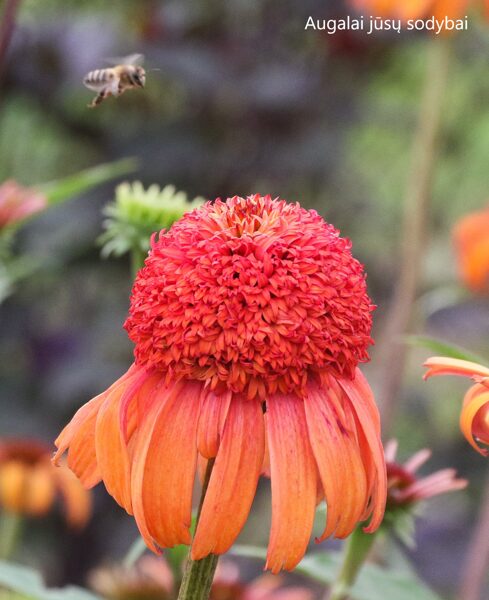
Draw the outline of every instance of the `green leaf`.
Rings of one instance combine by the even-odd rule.
[[[49,205],[55,205],[60,203],[84,192],[94,187],[117,177],[133,172],[137,167],[137,161],[132,158],[127,158],[115,162],[103,164],[81,171],[65,178],[36,186],[36,188],[47,195]]]
[[[455,344],[448,343],[428,336],[416,335],[411,335],[404,338],[405,342],[411,345],[427,348],[439,356],[444,356],[452,358],[460,359],[478,363],[485,364],[488,360]]]
[[[421,581],[416,577],[407,573],[394,572],[372,564],[365,564],[362,569],[357,581],[350,590],[349,597],[353,600],[378,600],[384,598],[392,600],[442,600]],[[341,566],[342,556],[339,552],[307,554],[294,571],[325,585],[331,585],[335,580]],[[266,559],[266,549],[250,546],[233,546],[231,553],[238,556],[261,559]]]
[[[12,591],[34,600],[100,600],[100,598],[84,589],[76,586],[69,586],[62,588],[47,588],[44,583],[40,573],[28,567],[4,561],[0,561],[0,585]]]

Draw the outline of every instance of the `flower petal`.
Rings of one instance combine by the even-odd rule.
[[[211,553],[221,554],[227,551],[234,542],[247,519],[255,494],[260,473],[263,463],[265,440],[263,412],[260,402],[248,399],[240,395],[235,395],[231,400],[219,448],[205,497],[197,529],[191,550],[193,559],[200,559]]]
[[[422,376],[425,380],[432,376],[444,375],[448,374],[471,377],[484,378],[489,377],[489,369],[480,364],[464,360],[446,357],[431,357],[425,362],[423,366],[427,367],[428,371]]]
[[[206,458],[214,458],[217,454],[222,433],[232,396],[231,391],[218,396],[213,392],[209,390],[204,390],[198,429],[198,450],[201,455]]]
[[[350,534],[365,511],[368,499],[367,492],[367,478],[360,454],[360,449],[356,441],[356,433],[351,427],[355,428],[354,419],[349,419],[344,411],[348,406],[340,407],[342,391],[338,386],[330,386],[326,391],[316,382],[311,382],[308,386],[308,394],[304,401],[308,429],[311,443],[328,506],[326,526],[322,535],[317,541],[322,541],[334,533],[336,537],[345,537]]]
[[[293,395],[277,395],[267,400],[267,421],[271,474],[272,504],[272,522],[266,563],[266,567],[276,574],[283,568],[290,570],[295,567],[304,555],[311,534],[315,511],[318,475],[314,456],[310,445],[303,400]]]
[[[128,513],[132,514],[131,490],[130,481],[130,461],[128,449],[120,425],[120,403],[127,386],[123,384],[114,389],[109,395],[100,408],[97,417],[95,431],[95,445],[97,462],[103,481],[108,492]]]
[[[373,514],[370,523],[364,530],[369,533],[375,531],[382,522],[385,510],[387,491],[387,481],[385,459],[380,434],[378,411],[373,401],[373,395],[361,372],[357,368],[355,380],[351,380],[342,378],[337,381],[343,389],[350,403],[358,423],[359,442],[362,448],[361,453],[369,481],[369,492],[371,496],[371,507],[369,511]]]
[[[460,427],[462,432],[468,441],[481,455],[486,456],[489,454],[489,450],[480,447],[474,439],[474,433],[473,429],[474,421],[480,409],[481,409],[489,403],[489,394],[486,387],[479,384],[471,387],[465,397],[463,407],[460,416]]]
[[[160,547],[172,547],[178,544],[190,544],[191,540],[190,532],[192,503],[192,495],[197,459],[197,429],[202,383],[185,381],[175,385],[170,391],[162,388],[155,402],[163,400],[163,406],[157,417],[151,436],[151,440],[146,455],[142,487],[143,508],[149,533]]]
[[[68,466],[79,478],[85,487],[90,488],[100,482],[101,476],[97,463],[95,447],[95,428],[98,411],[111,392],[117,387],[133,376],[136,367],[132,365],[120,378],[105,391],[94,398],[80,408],[55,441],[57,450],[53,458],[53,464],[58,465],[62,455],[68,448]]]

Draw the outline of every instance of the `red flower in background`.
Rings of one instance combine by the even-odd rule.
[[[266,567],[275,572],[292,568],[302,559],[310,538],[318,497],[328,503],[327,523],[320,540],[332,535],[341,538],[348,536],[359,521],[371,519],[366,531],[374,531],[382,521],[386,494],[386,479],[378,413],[370,387],[356,365],[368,359],[372,308],[362,267],[351,255],[349,242],[315,212],[303,210],[299,205],[257,196],[209,203],[187,214],[167,232],[153,238],[150,253],[134,284],[126,328],[135,345],[135,362],[127,372],[107,390],[82,407],[57,439],[58,457],[68,449],[68,464],[88,488],[103,480],[109,493],[135,518],[141,533],[151,550],[192,542],[193,559],[228,551],[247,519],[261,472],[269,466],[272,492],[272,522]],[[193,542],[190,533],[193,485],[198,458],[215,462]]]
[[[85,526],[91,515],[91,496],[69,469],[65,466],[55,467],[51,464],[51,452],[49,446],[34,439],[0,439],[0,508],[5,511],[32,517],[41,517],[47,514],[54,506],[58,497],[62,500],[67,523],[74,528],[81,528]]]
[[[484,456],[488,456],[488,449],[479,447],[478,442],[489,446],[489,368],[479,364],[463,360],[444,357],[432,357],[425,362],[424,366],[428,367],[428,371],[424,374],[424,379],[437,375],[455,375],[471,377],[475,383],[467,392],[464,398],[460,419],[460,425],[462,432],[474,449]]]
[[[458,221],[454,228],[453,233],[454,241],[458,259],[461,276],[467,287],[476,292],[480,292],[489,291],[489,207],[484,210],[467,215]]]
[[[47,207],[47,199],[45,195],[38,191],[32,188],[26,188],[21,186],[13,180],[8,180],[0,185],[0,229],[18,222],[29,217],[34,214],[43,210]]]
[[[387,472],[388,488],[387,507],[408,506],[435,496],[445,493],[466,488],[468,482],[463,479],[457,479],[455,469],[449,468],[437,471],[425,477],[417,477],[417,471],[431,456],[431,451],[427,449],[420,450],[403,463],[396,462],[398,444],[396,440],[392,440],[386,444],[385,453]]]

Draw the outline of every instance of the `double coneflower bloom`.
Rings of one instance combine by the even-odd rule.
[[[374,531],[382,521],[386,496],[386,478],[378,412],[370,389],[357,364],[368,359],[372,305],[368,296],[362,265],[352,257],[349,242],[314,211],[306,211],[298,205],[257,195],[208,203],[188,213],[167,232],[153,237],[150,253],[134,284],[126,329],[135,346],[133,365],[115,384],[81,408],[56,440],[58,458],[68,449],[68,464],[88,488],[103,480],[108,492],[132,515],[151,550],[191,543],[193,560],[228,551],[247,519],[261,473],[271,475],[272,519],[266,566],[274,572],[293,568],[304,555],[312,530],[316,504],[325,497],[328,507],[326,525],[320,539],[348,536],[359,522],[369,520],[366,531]],[[198,461],[206,462],[215,459],[193,542],[190,533],[193,487]]]
[[[455,375],[471,377],[475,384],[465,393],[460,419],[460,425],[462,432],[474,449],[484,456],[489,454],[488,449],[481,447],[480,443],[489,446],[489,368],[476,363],[463,360],[445,357],[432,357],[423,365],[429,368],[423,377],[426,378],[436,375]]]

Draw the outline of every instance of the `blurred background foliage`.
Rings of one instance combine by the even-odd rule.
[[[314,208],[353,239],[355,255],[366,265],[370,292],[377,306],[375,332],[380,331],[398,269],[400,223],[412,142],[429,40],[419,35],[364,36],[342,31],[333,36],[303,29],[308,16],[327,17],[352,11],[341,2],[253,0],[129,1],[23,0],[0,84],[0,181],[11,177],[26,185],[40,184],[101,163],[136,156],[140,168],[134,176],[146,186],[172,184],[192,198],[268,193]],[[1,435],[35,435],[50,441],[82,403],[114,381],[128,366],[132,348],[122,328],[131,284],[128,257],[101,260],[97,239],[102,232],[103,207],[114,198],[115,183],[107,183],[74,200],[47,212],[24,227],[15,243],[16,251],[44,259],[50,267],[24,281],[0,309],[0,393],[2,400]],[[489,195],[489,80],[487,76],[489,28],[473,20],[469,31],[451,40],[450,80],[445,99],[440,156],[436,171],[423,278],[423,292],[416,305],[415,328],[489,356],[488,297],[474,298],[459,285],[450,231],[459,216],[486,205]],[[446,379],[423,385],[421,364],[429,351],[413,349],[395,427],[402,457],[426,445],[434,449],[432,468],[454,466],[471,481],[469,490],[434,500],[417,528],[418,551],[410,551],[410,559],[423,577],[446,595],[454,590],[477,509],[487,464],[473,452],[458,431],[458,412],[466,383]],[[68,534],[57,517],[33,525],[19,555],[24,561],[44,568],[50,583],[85,583],[87,572],[106,557],[122,557],[137,533],[132,520],[100,489],[96,490],[96,511],[90,527],[80,535]],[[110,99],[95,110],[85,108],[92,95],[80,82],[87,71],[104,66],[104,57],[144,52],[148,71],[146,90]],[[264,545],[269,516],[266,481],[241,541]],[[375,350],[368,371],[375,374]]]

